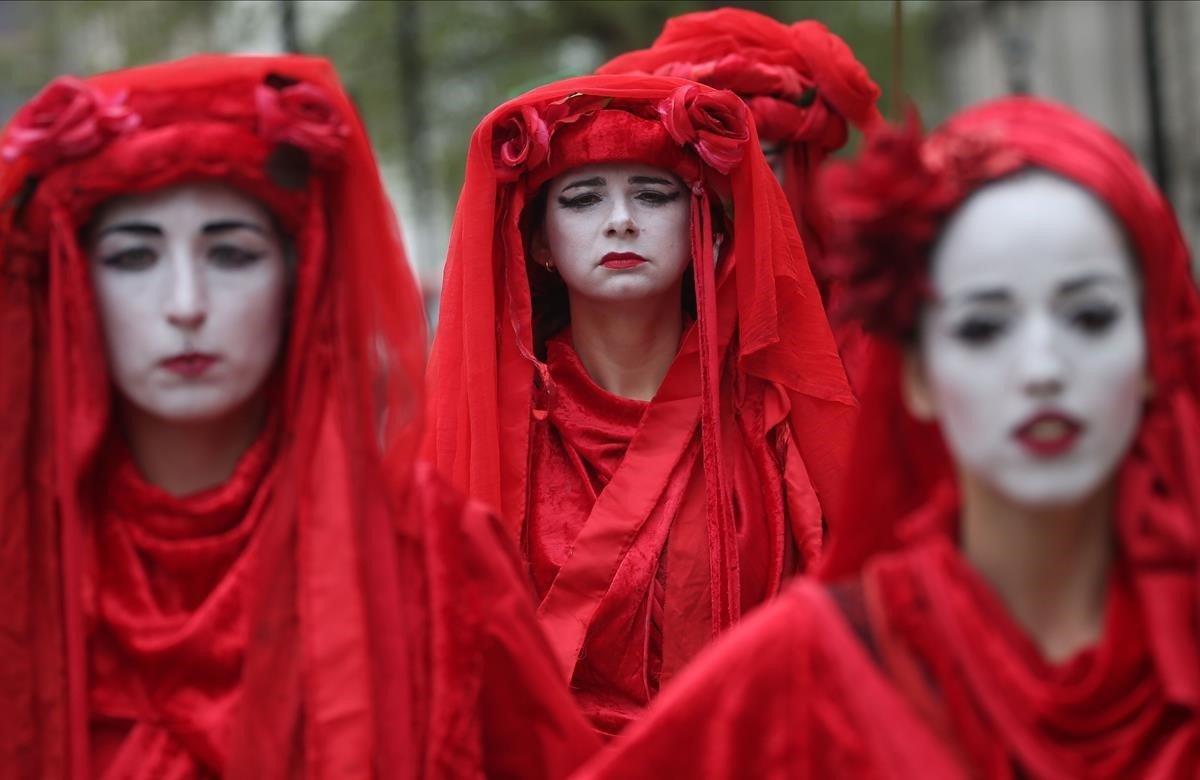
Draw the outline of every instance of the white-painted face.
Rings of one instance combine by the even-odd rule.
[[[90,235],[89,258],[113,381],[122,399],[150,416],[173,422],[202,422],[217,419],[243,406],[257,395],[275,362],[283,335],[288,278],[282,242],[267,211],[254,200],[229,187],[212,183],[190,183],[112,200],[98,213]]]
[[[1139,424],[1147,382],[1145,345],[1135,264],[1118,223],[1096,199],[1080,187],[1046,173],[1032,172],[988,186],[971,197],[949,222],[931,260],[935,298],[920,314],[919,369],[910,372],[909,399],[914,412],[937,419],[960,470],[1015,502],[1035,507],[1067,506],[1086,498],[1108,481],[1130,445]]]
[[[544,245],[540,250],[557,270],[571,293],[593,300],[619,302],[658,296],[678,288],[691,256],[689,192],[672,172],[650,166],[630,163],[606,163],[575,168],[549,182],[544,227]]]

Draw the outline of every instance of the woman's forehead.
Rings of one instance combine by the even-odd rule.
[[[567,171],[554,178],[552,188],[560,188],[579,180],[602,179],[605,185],[611,186],[617,183],[623,183],[635,178],[655,178],[681,186],[678,176],[669,170],[637,162],[623,161],[596,163],[583,166]]]
[[[987,186],[971,197],[951,218],[936,247],[932,260],[932,280],[938,293],[944,297],[983,286],[1038,292],[1056,288],[1075,278],[1095,276],[1128,283],[1136,282],[1134,262],[1120,225],[1099,200],[1078,185],[1047,173],[1033,172]]]
[[[216,215],[224,215],[258,223],[265,227],[271,225],[270,217],[265,207],[253,198],[231,186],[217,182],[187,182],[147,192],[120,196],[110,200],[100,206],[92,223],[94,230],[101,230],[110,225],[131,220],[154,222],[190,223],[206,220]]]

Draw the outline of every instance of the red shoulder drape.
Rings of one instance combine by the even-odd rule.
[[[513,537],[523,541],[541,592],[539,614],[563,667],[608,730],[623,721],[653,692],[664,663],[667,676],[702,643],[736,619],[743,605],[774,590],[784,571],[786,533],[798,548],[794,561],[816,553],[822,515],[828,516],[855,407],[803,251],[783,199],[744,119],[744,107],[731,95],[676,79],[637,77],[585,77],[548,85],[501,106],[482,122],[473,138],[447,262],[440,321],[429,368],[430,406],[426,451],[456,486],[499,506]],[[545,358],[534,333],[543,291],[532,287],[520,225],[521,209],[553,171],[608,159],[633,159],[677,171],[691,190],[696,317],[657,396],[642,409],[605,397],[573,368],[566,341],[551,341]],[[732,234],[714,268],[709,203],[722,203]],[[662,589],[664,650],[654,650],[651,625]],[[606,626],[621,622],[629,643],[605,636]],[[688,604],[682,593],[704,594],[700,603]],[[723,135],[745,127],[740,140]],[[736,149],[733,162],[720,155]]]
[[[11,777],[155,776],[472,777],[490,773],[563,775],[590,750],[593,738],[560,682],[535,622],[525,583],[492,518],[413,465],[422,407],[423,311],[365,133],[328,62],[310,57],[201,57],[78,80],[60,79],[17,114],[0,139],[0,351],[7,363],[0,382],[6,425],[0,444],[0,688],[0,766]],[[287,342],[269,387],[270,421],[226,485],[175,499],[144,483],[124,453],[110,412],[111,392],[86,260],[77,240],[93,209],[110,197],[195,179],[221,180],[262,200],[294,243],[296,261]]]

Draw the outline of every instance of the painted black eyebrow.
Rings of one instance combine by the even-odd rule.
[[[561,191],[564,192],[567,190],[578,187],[583,187],[604,186],[606,183],[604,178],[600,177],[594,177],[592,178],[583,180],[579,180],[565,186]]]
[[[988,289],[970,293],[964,296],[965,300],[972,302],[1003,302],[1009,300],[1011,297],[1007,291],[1002,289]]]
[[[222,220],[205,224],[202,229],[203,235],[210,235],[217,234],[239,229],[246,229],[266,236],[266,230],[258,224],[237,220]]]
[[[629,178],[629,183],[634,184],[659,184],[663,185],[674,186],[674,182],[659,177],[641,176],[633,176]]]
[[[1100,274],[1094,274],[1065,282],[1059,287],[1058,294],[1063,295],[1069,295],[1087,288],[1095,284],[1102,283],[1108,281],[1118,281],[1118,279],[1110,275]]]
[[[126,232],[144,236],[159,237],[163,236],[163,231],[159,226],[148,223],[143,223],[132,222],[128,223],[120,223],[104,228],[97,233],[96,239],[110,233],[119,232]]]

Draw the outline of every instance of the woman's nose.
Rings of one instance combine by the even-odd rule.
[[[1023,342],[1019,347],[1017,370],[1022,390],[1028,395],[1039,398],[1048,398],[1062,393],[1066,383],[1066,366],[1055,339],[1053,330],[1055,326],[1046,318],[1036,318],[1025,330]]]
[[[609,220],[605,232],[606,236],[615,237],[625,236],[630,237],[637,235],[639,229],[628,205],[623,198],[613,198],[614,205],[609,215]]]
[[[180,329],[195,330],[203,324],[207,315],[207,304],[202,273],[198,263],[190,257],[173,262],[171,286],[168,296],[166,308],[166,316],[169,323]]]

